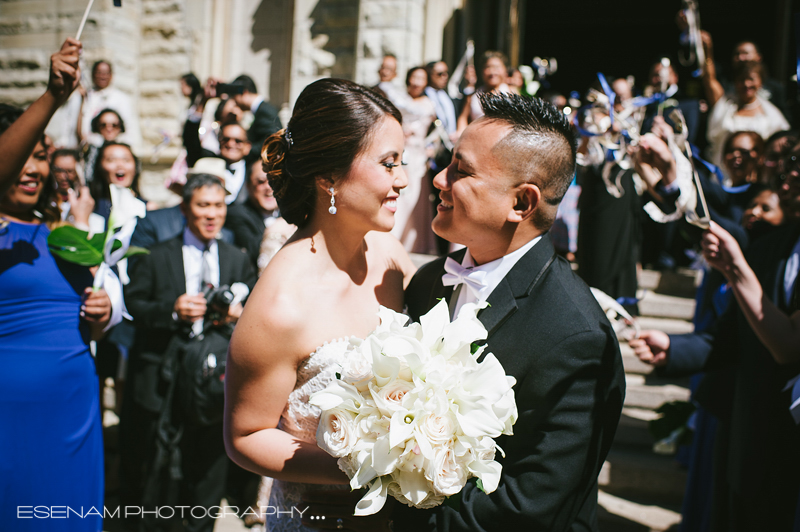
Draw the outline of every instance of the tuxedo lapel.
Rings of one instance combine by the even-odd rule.
[[[478,317],[490,336],[518,309],[517,300],[529,296],[534,287],[555,259],[555,252],[548,233],[545,233],[539,242],[534,245],[515,265],[492,292],[487,300],[489,306],[479,312]]]
[[[166,266],[169,271],[172,278],[173,284],[179,295],[186,293],[186,281],[184,269],[184,264],[182,250],[182,236],[178,236],[170,241],[170,252],[169,250],[170,259]]]

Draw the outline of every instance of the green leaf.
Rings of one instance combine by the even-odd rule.
[[[134,246],[130,246],[123,257],[126,258],[135,255],[149,254],[151,252],[145,248]]]
[[[88,239],[88,233],[71,226],[62,226],[53,230],[48,237],[48,246],[53,254],[66,261],[89,267],[99,265],[103,260],[102,246],[105,238],[105,234],[94,235],[93,239]]]
[[[483,484],[482,479],[477,479],[476,484],[477,488],[481,491],[485,493],[485,490]]]

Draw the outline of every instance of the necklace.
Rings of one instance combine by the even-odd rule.
[[[761,107],[761,102],[760,100],[757,96],[754,101],[744,105],[740,107],[740,110],[752,110]]]

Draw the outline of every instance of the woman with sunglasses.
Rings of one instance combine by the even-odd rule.
[[[123,120],[118,112],[110,108],[106,108],[99,113],[91,122],[91,132],[99,135],[94,142],[89,142],[86,147],[84,155],[85,171],[85,181],[87,185],[91,184],[94,178],[94,173],[99,149],[104,143],[116,141],[120,141],[120,135],[125,132],[125,125]]]

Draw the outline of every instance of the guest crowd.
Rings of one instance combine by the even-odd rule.
[[[91,87],[81,86],[77,72],[80,43],[69,39],[52,59],[48,91],[25,112],[0,103],[0,350],[6,363],[0,386],[0,530],[20,530],[16,508],[52,499],[60,504],[103,507],[104,495],[113,494],[126,508],[176,504],[210,507],[225,499],[242,507],[263,505],[270,481],[238,468],[224,452],[221,415],[197,423],[181,419],[179,367],[190,346],[221,337],[222,348],[203,359],[202,373],[212,375],[258,276],[296,228],[284,220],[261,161],[265,140],[282,129],[276,108],[262,98],[251,77],[201,82],[191,73],[176,79],[188,101],[182,132],[183,149],[164,184],[180,203],[162,209],[141,194],[140,127],[129,98],[113,86],[113,64],[100,60],[91,67]],[[577,173],[559,208],[551,237],[588,285],[604,291],[637,316],[637,273],[643,266],[666,271],[680,267],[704,269],[692,334],[672,335],[646,330],[630,343],[637,355],[665,375],[695,375],[693,400],[698,404],[682,530],[800,530],[800,414],[789,410],[800,393],[791,381],[800,374],[800,348],[797,277],[800,266],[800,138],[793,128],[783,82],[769,77],[756,43],[744,41],[716,56],[711,35],[702,33],[705,58],[693,98],[669,61],[655,62],[642,86],[622,71],[602,80],[582,98],[547,89],[547,78],[527,79],[500,52],[486,51],[476,68],[467,64],[459,83],[450,83],[450,66],[441,60],[408,69],[400,87],[395,55],[384,56],[374,88],[401,110],[408,184],[399,195],[392,233],[409,253],[441,255],[454,249],[430,230],[439,198],[432,177],[447,169],[462,130],[483,115],[478,94],[513,92],[547,100],[568,116],[582,135]],[[46,241],[51,230],[67,224],[96,235],[110,228],[115,187],[130,191],[137,222],[130,243],[150,251],[117,263],[107,289],[92,290],[92,270],[53,256]],[[102,388],[113,379],[119,420],[120,469],[103,473]],[[135,514],[126,520],[130,530],[169,529],[174,520]],[[213,517],[186,515],[185,530],[212,530]],[[100,530],[99,519],[71,523],[75,530]],[[246,515],[247,526],[262,526],[263,515]]]

